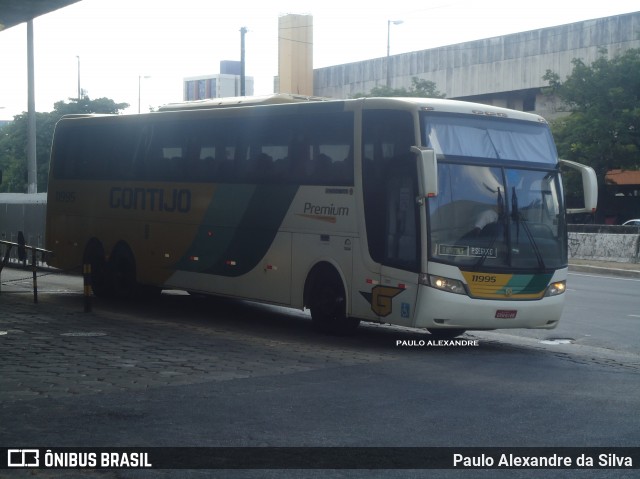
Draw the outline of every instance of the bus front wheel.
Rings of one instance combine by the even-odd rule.
[[[346,298],[345,291],[340,278],[337,272],[325,268],[314,276],[311,288],[309,306],[313,323],[319,331],[326,333],[340,335],[348,335],[354,333],[360,322],[358,319],[347,317],[346,312]]]

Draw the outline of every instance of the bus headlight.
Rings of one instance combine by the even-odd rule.
[[[433,275],[421,275],[420,281],[421,283],[443,291],[451,292],[457,294],[466,294],[466,290],[464,285],[461,281],[449,278]]]
[[[564,281],[560,281],[552,283],[551,283],[547,289],[545,296],[553,296],[561,294],[565,292],[566,290],[566,281],[562,280]]]

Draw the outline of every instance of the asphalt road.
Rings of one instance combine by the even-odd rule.
[[[502,333],[528,338],[535,338],[541,340],[569,340],[572,344],[604,349],[621,353],[640,354],[640,278],[616,277],[617,276],[575,272],[569,274],[567,295],[565,307],[559,326],[553,330],[503,330]]]
[[[640,358],[638,347],[636,283],[613,278],[572,275],[565,314],[558,331],[469,332],[464,338],[478,340],[479,347],[400,346],[397,341],[418,342],[430,338],[426,333],[379,325],[364,325],[356,337],[340,338],[315,334],[307,314],[275,307],[170,294],[142,303],[107,303],[95,300],[92,313],[84,313],[79,279],[53,275],[40,278],[39,304],[32,303],[29,274],[5,269],[0,304],[0,444],[8,447],[237,446],[360,446],[491,447],[521,446],[580,447],[637,446],[640,442]],[[559,477],[558,471],[332,470],[123,471],[92,472],[95,477],[118,478],[159,477],[481,477]],[[86,478],[89,471],[0,471],[0,477]],[[562,471],[562,477],[638,478],[638,470]]]

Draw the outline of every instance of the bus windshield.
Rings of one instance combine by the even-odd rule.
[[[446,157],[461,157],[481,159],[522,161],[554,165],[558,164],[557,153],[550,130],[546,124],[492,117],[460,115],[428,113],[423,116],[424,138],[423,144],[436,150],[436,154]]]
[[[438,117],[435,122],[425,121],[425,135],[439,154],[438,174],[439,192],[437,197],[429,199],[430,260],[453,264],[469,270],[478,269],[549,270],[567,266],[566,235],[563,211],[561,183],[555,166],[557,159],[547,126],[480,118],[465,120],[457,117],[454,123]]]

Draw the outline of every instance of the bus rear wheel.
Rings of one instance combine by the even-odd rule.
[[[90,282],[94,294],[99,297],[107,297],[111,296],[111,285],[108,276],[108,268],[103,247],[101,243],[95,239],[90,241],[86,248],[83,257],[83,266],[88,265],[90,268]]]
[[[338,335],[349,335],[354,333],[360,322],[360,320],[346,316],[346,296],[342,282],[337,272],[327,269],[319,272],[313,279],[310,295],[310,306],[312,320],[316,328],[321,332]]]

